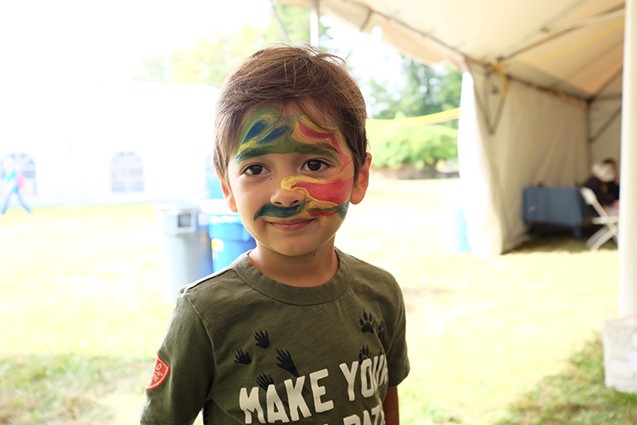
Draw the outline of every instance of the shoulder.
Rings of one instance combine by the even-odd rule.
[[[248,266],[244,263],[249,261],[246,255],[238,258],[235,262],[228,267],[203,278],[185,287],[181,291],[181,297],[186,299],[198,310],[204,308],[212,303],[218,306],[230,301],[234,302],[241,293],[247,291],[251,291],[251,288],[245,284],[243,280],[237,272],[237,269]]]
[[[600,186],[603,182],[601,180],[594,176],[592,176],[588,178],[583,185],[584,186],[592,188],[596,188]]]
[[[395,282],[394,276],[389,272],[379,267],[339,250],[337,252],[342,265],[350,268],[355,277],[361,274],[365,276],[372,275],[386,279]]]
[[[402,298],[401,288],[393,275],[388,271],[377,266],[341,251],[337,251],[342,266],[347,268],[347,272],[350,276],[350,284],[353,289],[390,298],[391,299]]]

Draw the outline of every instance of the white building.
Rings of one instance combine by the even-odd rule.
[[[12,155],[25,177],[24,196],[32,206],[152,201],[197,201],[209,196],[209,183],[212,178],[211,155],[214,139],[214,108],[217,90],[209,86],[137,83],[113,86],[49,87],[14,87],[4,92],[0,100],[0,159]]]

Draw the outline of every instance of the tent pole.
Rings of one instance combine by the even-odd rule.
[[[619,294],[619,311],[620,317],[632,315],[637,315],[637,260],[637,209],[637,122],[634,118],[637,113],[637,51],[637,0],[626,0],[624,48],[623,85],[621,137],[621,168],[620,172],[621,190],[619,240],[619,277],[620,281]]]

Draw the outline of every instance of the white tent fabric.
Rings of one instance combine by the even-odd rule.
[[[586,137],[588,129],[585,103],[568,98],[564,99],[546,95],[516,81],[506,83],[507,88],[498,87],[481,80],[480,74],[464,75],[459,134],[459,149],[464,209],[467,222],[469,244],[474,253],[481,256],[488,256],[512,249],[522,241],[526,234],[526,228],[522,220],[522,191],[525,186],[533,185],[556,186],[573,186],[587,178],[589,149]],[[496,123],[493,114],[482,114],[473,105],[491,102],[496,105],[502,102],[501,112]],[[481,95],[474,88],[486,84],[491,87],[483,100],[475,101]],[[485,115],[491,123],[485,123]],[[494,110],[485,106],[483,110]]]
[[[459,139],[460,170],[471,250],[479,256],[497,255],[515,246],[524,236],[525,230],[521,214],[522,190],[524,186],[541,183],[546,186],[575,185],[587,177],[591,163],[611,156],[620,161],[622,193],[620,236],[621,292],[627,294],[622,301],[622,311],[637,314],[637,266],[629,266],[637,252],[637,211],[637,124],[627,118],[632,110],[637,112],[635,101],[637,71],[633,51],[637,50],[636,17],[637,0],[486,0],[482,2],[463,0],[278,0],[318,10],[319,15],[330,15],[345,21],[364,32],[380,26],[385,41],[408,55],[427,63],[450,61],[466,72],[463,84]]]
[[[467,62],[473,62],[502,71],[508,75],[541,87],[582,97],[591,97],[609,87],[622,72],[624,0],[537,0],[531,1],[489,0],[480,2],[465,0],[281,0],[285,3],[317,8],[321,14],[328,14],[346,21],[362,31],[369,31],[375,27],[382,28],[385,41],[407,54],[428,63],[450,60],[460,66]],[[621,83],[615,86],[614,95],[621,92]]]

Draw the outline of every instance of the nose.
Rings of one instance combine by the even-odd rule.
[[[287,207],[295,206],[304,201],[306,197],[305,193],[302,189],[293,187],[295,181],[294,177],[287,177],[282,179],[279,186],[273,193],[271,197],[271,203],[278,206]]]

